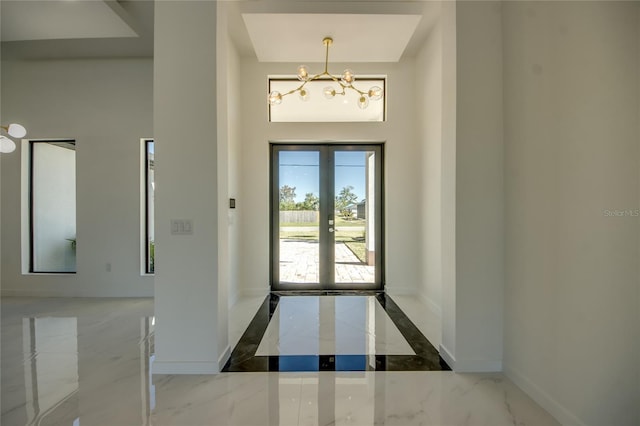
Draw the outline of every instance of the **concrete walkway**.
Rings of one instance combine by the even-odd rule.
[[[280,240],[280,278],[282,282],[305,283],[319,283],[319,244],[315,242]],[[375,267],[363,264],[344,243],[336,243],[335,253],[336,261],[335,281],[339,283],[371,283],[375,281]]]

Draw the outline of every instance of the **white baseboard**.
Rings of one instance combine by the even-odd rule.
[[[452,367],[455,372],[464,373],[487,373],[502,372],[502,360],[480,359],[456,359],[455,368]]]
[[[547,393],[518,371],[508,366],[504,366],[504,374],[537,403],[548,412],[557,420],[564,425],[586,426],[586,423],[581,420],[562,405]]]
[[[14,289],[2,289],[0,295],[2,297],[41,297],[45,298],[56,297],[90,297],[83,294],[79,294],[69,295],[67,291],[58,291],[50,289],[45,290],[23,289],[18,290]]]
[[[446,347],[441,344],[439,347],[439,353],[441,358],[448,364],[451,369],[455,371],[455,368],[456,362],[455,358]]]
[[[439,318],[442,318],[442,312],[441,307],[432,300],[432,299],[421,293],[419,296],[421,300],[431,311],[431,312]]]
[[[227,345],[224,350],[222,354],[220,356],[218,360],[218,371],[222,371],[226,363],[229,359],[231,354],[231,349],[230,345]]]
[[[218,363],[212,362],[186,362],[160,361],[154,360],[153,366],[152,370],[154,374],[217,374],[221,371],[231,355],[231,349],[228,344],[218,359]]]
[[[154,294],[153,291],[133,294],[124,294],[120,295],[96,293],[90,290],[84,290],[80,291],[76,289],[67,290],[45,289],[2,289],[0,292],[0,297],[18,297],[51,298],[103,298],[107,299],[112,298],[153,298]]]
[[[471,359],[456,359],[448,349],[441,344],[439,348],[440,355],[451,368],[454,371],[458,373],[479,373],[498,372],[502,372],[502,360]]]
[[[159,361],[155,360],[152,369],[153,374],[185,374],[183,375],[192,374],[219,374],[218,363],[214,362],[185,362],[163,361]]]

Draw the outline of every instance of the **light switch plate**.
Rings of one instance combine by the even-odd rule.
[[[171,219],[171,235],[189,235],[193,234],[193,221],[190,219]]]

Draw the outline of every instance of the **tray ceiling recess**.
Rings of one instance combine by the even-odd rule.
[[[325,53],[321,40],[326,36],[332,37],[334,41],[329,58],[331,62],[398,62],[412,37],[422,17],[421,15],[357,14],[288,14],[246,13],[242,16],[259,62],[283,62],[304,63],[323,62]]]

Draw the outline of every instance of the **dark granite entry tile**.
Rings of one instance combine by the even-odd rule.
[[[451,370],[433,346],[390,297],[383,293],[376,293],[375,297],[417,355],[297,355],[265,356],[255,356],[257,350],[280,300],[280,294],[271,293],[266,298],[233,351],[222,372],[254,372],[277,371],[299,372],[316,371],[439,371]],[[374,293],[348,292],[343,294],[332,292],[331,295],[342,295],[346,297]],[[308,295],[323,295],[329,293],[304,293]],[[300,293],[283,293],[287,295],[300,295]]]

